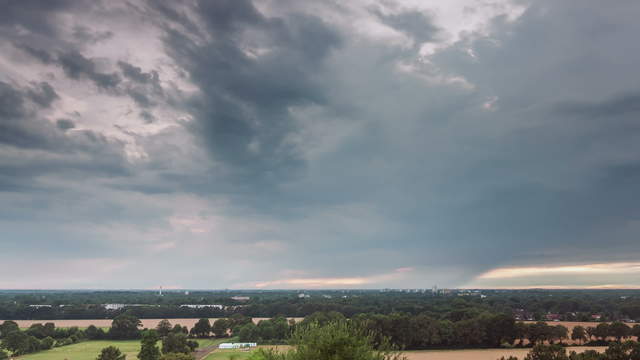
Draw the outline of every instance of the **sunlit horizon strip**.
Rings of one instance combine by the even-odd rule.
[[[578,275],[587,274],[629,274],[640,273],[640,262],[622,262],[618,263],[601,263],[577,265],[553,266],[509,267],[493,269],[478,276],[476,279],[499,279],[525,277],[538,275],[567,274],[574,274]]]

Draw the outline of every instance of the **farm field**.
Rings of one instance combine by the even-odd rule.
[[[408,351],[402,352],[409,360],[496,360],[502,357],[515,356],[522,360],[530,350],[529,348],[519,348],[517,349],[480,349],[458,350],[430,350]],[[567,348],[567,353],[571,351],[581,352],[587,350],[595,350],[602,353],[607,347],[588,347],[576,346]]]
[[[35,323],[53,322],[56,327],[66,328],[76,326],[80,328],[86,328],[90,325],[93,325],[97,327],[107,328],[111,327],[112,319],[83,319],[79,320],[13,320],[18,324],[20,328],[27,328]],[[178,324],[192,328],[199,319],[195,318],[180,318],[178,319],[168,319],[172,325]],[[155,328],[162,319],[141,319],[142,325],[145,328]],[[254,323],[258,323],[259,321],[269,319],[267,318],[253,318]],[[300,321],[304,318],[288,318],[296,321]],[[209,318],[211,323],[219,318]],[[0,319],[0,323],[4,321]]]
[[[409,360],[496,360],[502,357],[515,356],[522,360],[531,349],[527,348],[522,348],[518,349],[480,349],[458,350],[429,350],[407,351],[402,353]],[[231,355],[237,360],[243,360],[248,358],[251,353],[250,351],[236,350],[215,350],[202,360],[227,360]],[[573,351],[580,352],[587,350],[595,350],[602,353],[607,347],[587,347],[577,346],[567,348],[567,352]],[[288,348],[286,346],[278,348]]]
[[[575,326],[592,327],[596,327],[601,322],[579,322],[557,321],[544,321],[549,325],[553,326],[560,325],[566,326],[568,330],[569,338],[562,341],[570,345],[575,344],[579,343],[570,339],[571,333]],[[637,325],[637,323],[624,323],[630,327]],[[522,321],[525,323],[535,323],[535,321]],[[527,343],[529,342],[524,342]]]
[[[128,359],[135,360],[141,346],[139,340],[126,340],[122,341],[106,340],[88,341],[66,346],[60,347],[45,351],[21,356],[14,359],[19,360],[95,360],[102,348],[109,346],[117,346]],[[215,345],[218,341],[214,339],[197,339],[201,347]]]

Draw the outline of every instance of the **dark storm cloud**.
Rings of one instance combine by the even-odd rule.
[[[55,15],[62,13],[76,5],[82,5],[76,1],[62,0],[49,0],[45,1],[39,0],[26,0],[22,1],[0,0],[0,26],[5,27],[9,27],[19,25],[38,33],[48,35],[57,32],[57,25]]]
[[[97,70],[97,67],[94,61],[85,57],[77,51],[71,51],[58,54],[58,63],[69,77],[73,79],[78,79],[84,76],[90,79],[99,87],[106,89],[116,87],[120,81],[120,77],[115,73],[102,73]]]
[[[28,90],[28,94],[32,101],[44,108],[50,107],[54,100],[60,99],[58,95],[54,89],[50,84],[46,82],[42,82],[33,88]]]
[[[125,77],[132,80],[143,84],[147,84],[151,83],[156,84],[159,82],[159,77],[158,72],[154,71],[147,73],[143,72],[141,68],[128,63],[123,61],[119,61],[118,65],[121,69]]]
[[[66,119],[59,119],[55,121],[58,128],[64,131],[65,130],[73,129],[75,126],[74,122],[72,120]]]
[[[248,1],[202,1],[194,4],[194,11],[206,26],[202,31],[212,34],[211,39],[193,40],[188,34],[167,28],[166,44],[170,54],[189,74],[191,80],[199,86],[202,96],[192,101],[190,112],[198,119],[193,125],[193,131],[202,137],[216,159],[227,163],[233,170],[243,174],[242,181],[273,181],[297,167],[300,162],[294,151],[286,144],[285,139],[294,129],[287,109],[291,106],[325,102],[325,90],[317,85],[317,73],[321,71],[323,62],[332,50],[341,45],[340,36],[319,18],[298,14],[282,18],[270,18],[263,15]]]
[[[382,22],[395,29],[407,35],[419,43],[433,41],[438,33],[439,29],[433,24],[433,20],[423,12],[415,10],[411,11],[405,11],[395,14],[385,14],[378,9],[373,8],[371,12],[379,17]]]
[[[591,118],[604,118],[618,116],[631,115],[640,113],[640,94],[635,93],[624,94],[599,102],[569,102],[557,105],[557,110],[562,113],[571,116]]]
[[[74,37],[81,42],[86,43],[92,43],[94,44],[101,41],[109,39],[113,37],[113,32],[109,31],[93,31],[89,28],[85,26],[75,26],[73,32]]]
[[[5,191],[35,188],[35,180],[37,176],[52,174],[90,173],[101,176],[127,176],[128,171],[123,159],[119,144],[110,143],[103,135],[86,130],[68,134],[64,132],[75,126],[70,120],[60,119],[54,124],[39,115],[39,108],[48,108],[57,96],[51,86],[45,83],[35,85],[27,89],[21,89],[0,81],[0,179]],[[42,158],[42,154],[35,156],[23,151],[43,151],[58,155],[48,160]]]

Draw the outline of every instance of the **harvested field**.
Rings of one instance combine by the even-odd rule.
[[[572,330],[576,326],[581,326],[585,328],[590,327],[595,327],[602,322],[579,322],[557,321],[544,321],[549,325],[554,326],[558,325],[562,325],[568,328],[568,334],[569,338],[562,341],[571,345],[579,343],[570,339]],[[637,323],[624,323],[630,327],[637,325]],[[524,321],[524,323],[535,323],[535,321]],[[525,340],[525,344],[527,343]]]
[[[407,351],[403,353],[409,360],[496,360],[502,357],[515,356],[522,360],[531,349],[525,348],[519,348],[517,349],[482,349],[460,350],[436,350],[414,351]],[[572,351],[580,352],[591,349],[603,352],[607,347],[587,347],[577,346],[566,348],[568,353]]]
[[[21,328],[27,328],[35,323],[40,323],[53,322],[57,328],[71,327],[76,326],[80,328],[85,328],[91,325],[98,327],[110,327],[111,325],[112,319],[84,319],[82,320],[15,320]],[[192,328],[199,319],[192,319],[182,318],[180,319],[168,319],[172,325],[178,324]],[[144,328],[155,328],[162,319],[140,319]],[[269,318],[253,318],[254,323],[267,319]],[[296,321],[300,321],[304,318],[288,318]],[[217,318],[209,318],[210,322],[217,320]],[[1,324],[4,320],[0,320]]]

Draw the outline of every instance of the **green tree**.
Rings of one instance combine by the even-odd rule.
[[[329,323],[323,326],[317,323],[312,323],[297,329],[292,336],[291,341],[295,348],[285,355],[287,360],[307,360],[311,359],[318,360],[349,359],[366,360],[383,360],[400,359],[400,354],[391,350],[386,341],[375,350],[372,335],[360,327],[346,321],[338,321]],[[270,352],[261,352],[266,359],[272,359],[277,358],[277,354]]]
[[[102,349],[100,355],[95,359],[98,360],[124,360],[126,359],[126,355],[122,354],[120,350],[116,347],[114,346],[110,346]]]
[[[238,334],[240,342],[256,342],[260,341],[260,333],[257,326],[252,322],[244,325],[239,329]]]
[[[211,331],[211,325],[208,318],[202,318],[198,320],[198,321],[191,330],[192,334],[198,337],[207,337]]]
[[[610,332],[609,329],[609,324],[605,323],[599,323],[595,328],[593,334],[595,337],[602,341],[605,341],[607,337],[608,337]]]
[[[9,359],[9,355],[4,351],[0,349],[0,360],[5,360]]]
[[[621,322],[614,322],[609,325],[608,330],[609,335],[615,337],[618,342],[625,338],[629,337],[631,333],[631,328],[627,325]]]
[[[552,340],[557,340],[561,342],[568,337],[568,328],[562,325],[557,325],[553,327],[552,332]]]
[[[4,338],[5,337],[9,334],[13,332],[16,332],[20,330],[18,325],[16,322],[9,320],[3,322],[0,326],[0,338]]]
[[[187,326],[182,327],[180,324],[175,324],[171,331],[172,333],[176,333],[188,334],[189,332]]]
[[[581,344],[585,341],[587,337],[585,329],[583,326],[577,325],[572,329],[571,338],[572,340],[577,341]]]
[[[158,333],[154,330],[150,330],[144,332],[142,336],[141,349],[137,356],[141,360],[157,360],[160,358],[161,354],[159,349],[156,345],[159,339]]]
[[[105,338],[105,334],[104,330],[93,325],[90,325],[85,331],[85,335],[87,339],[92,340],[100,340]]]
[[[182,353],[189,354],[192,350],[188,343],[188,340],[186,335],[182,333],[169,333],[162,341],[162,354],[175,353]]]
[[[109,331],[109,337],[113,339],[122,340],[131,339],[135,339],[139,338],[140,332],[139,327],[142,325],[140,320],[136,317],[131,315],[124,314],[118,316],[112,321],[112,325]]]
[[[527,354],[524,360],[569,360],[565,350],[562,346],[558,345],[543,345],[539,344],[534,346],[531,351]]]
[[[172,329],[172,326],[168,319],[162,319],[158,324],[156,328],[157,331],[160,337],[164,337],[167,336]]]
[[[13,332],[6,335],[2,340],[1,347],[11,351],[14,355],[18,355],[25,354],[29,352],[29,335],[21,331]]]
[[[219,319],[215,321],[211,327],[211,331],[214,333],[216,337],[226,337],[228,329],[231,327],[231,323],[229,320],[225,319]]]
[[[47,350],[52,348],[55,342],[55,341],[52,337],[48,336],[40,341],[40,349],[43,350]]]

